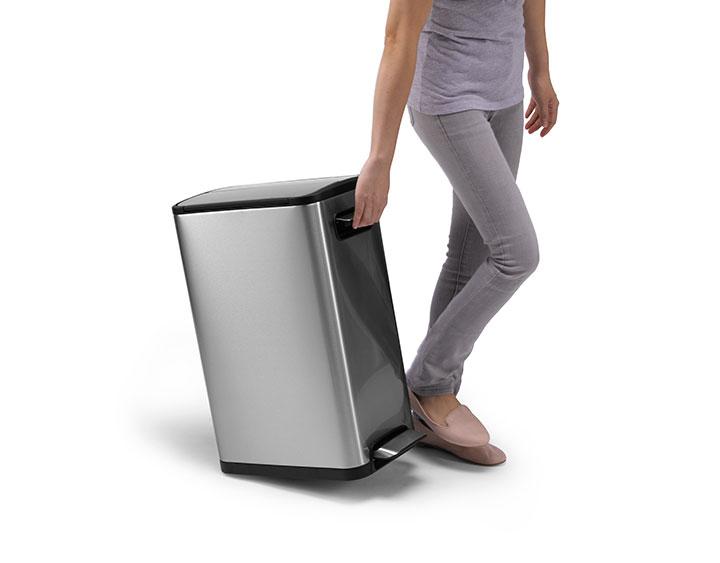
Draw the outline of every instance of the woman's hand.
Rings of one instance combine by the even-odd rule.
[[[536,77],[531,74],[529,77],[529,81],[532,93],[532,97],[526,112],[525,118],[529,118],[525,126],[525,128],[530,135],[542,127],[540,134],[541,138],[545,136],[552,130],[557,121],[559,102],[557,96],[550,80],[549,75],[544,75],[540,77]]]
[[[367,160],[360,173],[355,192],[355,210],[353,220],[353,228],[368,226],[378,222],[387,203],[390,179],[390,164],[371,157]]]

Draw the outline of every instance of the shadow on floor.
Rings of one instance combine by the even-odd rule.
[[[434,447],[418,446],[412,449],[411,455],[416,459],[420,459],[427,463],[432,465],[466,473],[480,474],[497,472],[504,464],[497,466],[482,466],[468,462],[446,451]]]
[[[293,491],[340,502],[356,503],[380,497],[398,497],[408,493],[424,481],[417,475],[417,462],[443,452],[426,452],[417,457],[414,451],[409,452],[368,477],[353,481],[334,481],[283,479],[259,476],[227,475],[221,473],[218,460],[216,445],[210,418],[188,415],[182,417],[170,418],[158,416],[140,418],[144,436],[167,447],[180,457],[230,480],[264,485],[289,491]]]

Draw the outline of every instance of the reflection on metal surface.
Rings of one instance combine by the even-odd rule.
[[[411,426],[407,404],[404,370],[379,223],[369,229],[346,238],[327,239],[328,249],[340,316],[342,337],[345,342],[346,356],[361,438],[371,442],[388,429],[400,425]],[[326,224],[333,222],[336,215],[346,210],[354,204],[354,192],[321,202],[322,216]],[[377,422],[382,420],[381,431],[377,429]]]

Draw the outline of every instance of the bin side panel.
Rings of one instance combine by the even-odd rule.
[[[194,320],[220,456],[222,461],[315,467],[355,467],[366,463],[353,418],[345,407],[347,392],[342,383],[345,377],[342,359],[337,350],[337,324],[327,304],[332,301],[324,252],[316,248],[317,214],[309,212],[306,205],[183,215],[175,216]]]
[[[355,407],[361,440],[369,446],[388,432],[402,425],[412,427],[403,363],[379,223],[371,228],[347,238],[328,237],[328,247],[341,325],[341,331],[350,376],[351,394]],[[354,206],[354,191],[322,202],[322,216],[327,229],[333,229],[336,215]]]

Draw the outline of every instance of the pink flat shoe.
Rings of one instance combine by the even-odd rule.
[[[491,444],[481,446],[469,447],[459,446],[448,442],[439,437],[423,423],[421,419],[413,414],[413,425],[416,430],[424,433],[427,435],[419,441],[419,445],[443,450],[448,452],[463,460],[479,465],[486,466],[493,466],[501,464],[506,461],[506,455],[502,450]]]
[[[483,446],[489,444],[489,434],[479,419],[478,420],[468,407],[462,404],[451,411],[443,424],[438,424],[426,413],[415,394],[409,389],[409,395],[412,409],[416,415],[432,432],[445,441],[458,446],[470,447]]]

